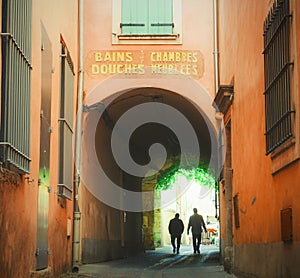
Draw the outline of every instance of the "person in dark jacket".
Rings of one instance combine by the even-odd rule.
[[[195,208],[193,209],[194,213],[189,219],[188,227],[187,230],[187,234],[189,234],[189,229],[192,228],[192,234],[193,242],[194,254],[196,254],[196,251],[199,255],[200,253],[201,236],[202,230],[203,232],[202,227],[204,228],[205,232],[207,232],[205,223],[202,216],[197,213],[197,209]]]
[[[171,243],[173,247],[173,252],[174,254],[177,250],[177,254],[179,254],[179,252],[181,241],[181,236],[184,230],[184,225],[181,219],[179,219],[179,213],[176,213],[174,218],[170,220],[168,228],[171,236]],[[176,246],[175,243],[175,238],[176,240]],[[177,249],[176,247],[177,244]]]

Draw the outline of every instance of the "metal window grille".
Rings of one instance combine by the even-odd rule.
[[[290,19],[291,15],[289,11],[289,0],[277,0],[273,5],[264,23],[264,54],[265,98],[266,128],[266,154],[270,153],[293,136],[291,100],[291,85],[290,80],[291,74],[290,47]]]
[[[73,166],[72,159],[72,147],[73,125],[74,89],[74,68],[72,60],[68,50],[64,42],[62,42],[61,51],[62,49],[61,58],[61,87],[60,106],[59,129],[59,169],[58,192],[60,196],[72,199],[72,170]]]
[[[4,0],[2,3],[2,31],[1,35],[2,41],[2,72],[1,111],[0,152],[0,159],[4,166],[23,174],[29,172],[30,156],[30,105],[31,83],[31,33],[32,5],[31,0]]]

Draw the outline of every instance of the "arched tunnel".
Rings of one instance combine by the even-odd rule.
[[[169,90],[153,87],[138,87],[132,89],[121,91],[89,106],[85,106],[84,113],[82,148],[82,173],[79,195],[81,216],[81,237],[82,263],[88,263],[99,262],[133,255],[148,249],[154,249],[161,241],[158,237],[163,235],[155,232],[154,224],[164,204],[157,201],[155,188],[158,180],[170,170],[175,171],[179,167],[189,168],[201,165],[217,174],[218,156],[217,138],[213,121],[203,111],[200,106],[188,98]],[[157,147],[157,143],[163,146],[163,150],[159,147],[151,150],[152,146]],[[174,201],[174,195],[167,201]],[[130,114],[137,106],[139,109]],[[141,166],[136,172],[135,167]],[[130,117],[124,117],[128,112]]]

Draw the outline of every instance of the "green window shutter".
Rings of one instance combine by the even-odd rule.
[[[122,30],[122,34],[146,34],[149,32],[148,27],[148,4],[149,0],[122,0],[122,21],[121,26]]]
[[[149,33],[152,34],[172,34],[173,32],[173,0],[150,0],[149,3]]]

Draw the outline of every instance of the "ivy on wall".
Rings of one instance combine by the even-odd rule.
[[[189,167],[187,163],[184,167],[180,167],[178,157],[173,160],[172,166],[165,170],[160,172],[160,174],[157,178],[157,182],[155,188],[157,190],[165,190],[170,189],[177,179],[178,175],[185,176],[189,180],[193,180],[197,183],[201,185],[211,187],[209,188],[214,188],[219,189],[217,188],[216,177],[210,171],[207,166],[203,163],[199,163],[197,168],[193,167]]]

